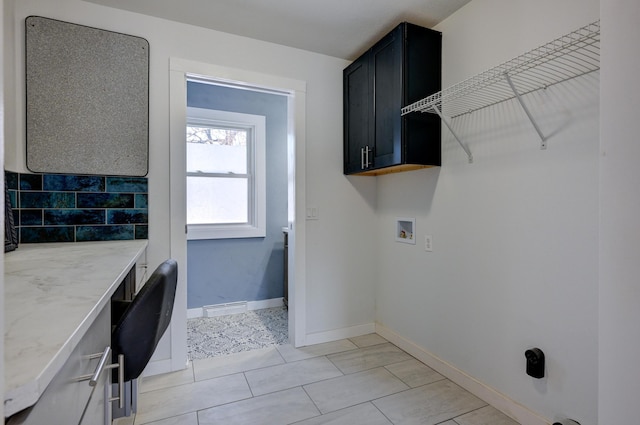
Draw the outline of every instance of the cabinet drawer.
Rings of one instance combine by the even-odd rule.
[[[23,424],[27,425],[60,424],[70,425],[79,423],[89,400],[93,397],[101,397],[104,390],[105,383],[104,379],[109,379],[110,373],[104,372],[101,380],[97,386],[91,387],[88,380],[77,382],[76,378],[83,375],[89,375],[93,373],[100,359],[88,359],[89,355],[103,352],[106,347],[110,345],[110,305],[106,306],[101,312],[61,369],[54,378],[35,405],[16,414],[7,421],[7,425],[14,425]],[[101,418],[92,423],[103,423],[104,414]]]
[[[81,420],[80,425],[103,425],[112,423],[111,404],[106,401],[111,397],[110,393],[111,389],[110,370],[105,370],[102,374],[100,379],[95,387],[89,400]]]

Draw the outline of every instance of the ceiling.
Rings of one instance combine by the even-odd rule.
[[[401,22],[406,21],[427,27],[432,27],[472,0],[325,0],[321,1],[303,0],[95,0],[84,0],[89,2],[198,26],[350,60],[355,59],[371,45]]]

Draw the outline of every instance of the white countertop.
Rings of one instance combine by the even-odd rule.
[[[5,381],[5,416],[9,416],[35,403],[77,345],[127,273],[143,254],[147,244],[146,240],[132,241],[29,244],[20,245],[17,250],[4,254],[5,324],[4,357]]]

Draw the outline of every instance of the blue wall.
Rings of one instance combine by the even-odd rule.
[[[284,252],[282,228],[287,225],[287,98],[283,96],[193,82],[187,82],[187,103],[189,107],[205,108],[266,116],[266,177],[267,203],[266,220],[267,226],[265,238],[202,240],[192,240],[187,243],[188,308],[238,301],[255,301],[283,297],[283,270]]]

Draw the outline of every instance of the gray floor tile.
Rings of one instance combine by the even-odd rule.
[[[149,392],[140,394],[138,400],[138,413],[135,420],[136,425],[143,424],[188,413],[218,405],[252,397],[252,395],[243,374],[237,374],[208,380]]]
[[[443,380],[373,401],[374,405],[380,409],[382,413],[396,425],[434,425],[477,409],[487,404],[460,387],[448,380]]]
[[[514,421],[483,402],[376,334],[369,334],[353,338],[296,349],[288,345],[194,361],[187,370],[141,379],[138,414],[135,419],[113,422],[122,425],[210,425],[214,424],[271,425],[414,425],[519,425]]]
[[[365,403],[351,407],[300,422],[298,422],[294,425],[393,425],[377,408],[370,403]]]
[[[388,370],[412,388],[432,383],[446,378],[416,359],[413,359],[387,366],[386,369]]]
[[[384,368],[378,368],[323,381],[303,386],[322,413],[331,412],[402,391],[410,388]]]
[[[152,391],[159,389],[180,385],[192,383],[194,382],[193,364],[189,362],[188,367],[183,370],[169,373],[146,377],[146,376],[142,378],[139,388],[140,393]]]
[[[276,347],[280,353],[287,362],[291,362],[321,356],[353,350],[359,348],[346,338],[341,340],[304,347],[299,348],[295,348],[289,344],[280,346]]]
[[[245,375],[254,396],[261,395],[323,380],[344,375],[324,356],[295,362],[278,365],[246,372]]]
[[[349,338],[354,344],[361,348],[384,343],[389,342],[379,335],[374,333],[371,334],[368,334],[356,337]]]
[[[115,419],[112,420],[112,425],[134,425],[134,423],[135,415],[132,415],[128,417],[123,417]]]
[[[192,412],[187,414],[173,417],[149,423],[148,425],[198,425],[198,420],[196,412]]]
[[[337,354],[327,356],[343,373],[347,374],[389,365],[412,359],[412,357],[392,344],[387,343],[372,346]]]
[[[275,346],[268,348],[234,354],[227,355],[193,361],[195,380],[199,381],[246,371],[285,363]]]
[[[487,406],[456,418],[454,419],[458,425],[518,425],[518,423],[493,407],[491,406]]]
[[[221,424],[228,425],[284,425],[319,415],[318,410],[301,387],[257,397],[204,410],[198,412],[199,425],[217,425]]]

